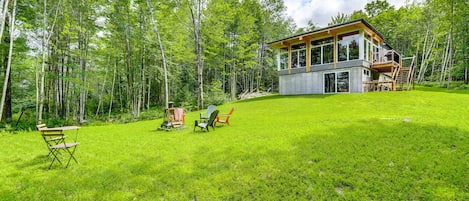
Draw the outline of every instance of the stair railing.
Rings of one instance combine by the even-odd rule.
[[[414,71],[415,70],[416,56],[414,56],[413,55],[411,64],[409,68],[409,73],[407,79],[407,90],[410,90],[410,87],[413,81]]]

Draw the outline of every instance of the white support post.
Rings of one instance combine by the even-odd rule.
[[[366,41],[365,42],[364,32],[365,31],[361,30],[359,32],[359,60],[365,60],[364,53],[365,45],[364,45]]]

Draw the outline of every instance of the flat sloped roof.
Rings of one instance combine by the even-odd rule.
[[[385,40],[384,39],[383,35],[379,32],[366,21],[367,20],[361,19],[356,19],[358,20],[353,20],[345,23],[339,24],[318,29],[312,31],[299,34],[288,37],[271,42],[268,43],[269,45],[274,46],[278,43],[285,41],[293,40],[296,38],[298,38],[313,35],[318,34],[322,32],[338,30],[339,29],[349,27],[358,24],[362,24],[367,28],[374,32],[375,33],[380,37],[383,42]]]

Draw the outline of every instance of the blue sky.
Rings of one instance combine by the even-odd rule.
[[[313,19],[317,26],[321,27],[325,27],[331,19],[331,17],[335,16],[339,13],[351,14],[354,10],[359,10],[364,8],[366,4],[373,0],[283,0],[287,8],[287,15],[294,19],[298,27],[306,27],[308,20]],[[406,2],[411,2],[414,0],[388,0],[389,3],[397,8],[406,5]]]

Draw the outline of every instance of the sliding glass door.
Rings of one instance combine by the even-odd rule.
[[[324,93],[335,93],[336,91],[336,86],[335,73],[326,73],[328,74],[324,74]]]
[[[349,92],[350,87],[349,86],[350,81],[349,76],[349,72],[335,72],[333,73],[328,73],[324,74],[324,93],[342,93]]]

